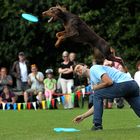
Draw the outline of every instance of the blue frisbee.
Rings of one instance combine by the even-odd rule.
[[[54,131],[57,132],[79,132],[80,130],[73,128],[54,128]]]
[[[22,16],[23,18],[31,22],[38,22],[38,18],[35,16],[31,14],[23,13]]]

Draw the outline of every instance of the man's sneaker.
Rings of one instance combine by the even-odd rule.
[[[103,130],[102,129],[104,128],[100,125],[98,126],[94,126],[90,129],[93,131]]]

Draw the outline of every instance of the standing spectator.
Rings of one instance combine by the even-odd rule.
[[[113,103],[113,99],[104,99],[104,108],[111,109],[112,109]],[[106,59],[105,59],[103,63],[103,65],[112,67],[113,63],[113,62]],[[117,63],[119,64],[118,61]]]
[[[73,75],[74,85],[72,89],[74,91],[77,86],[80,86],[80,80],[78,75],[74,74]],[[77,64],[76,57],[76,53],[72,52],[69,54],[69,59],[72,63],[73,61],[73,67]],[[74,107],[79,107],[78,98],[78,96],[75,96],[74,103]]]
[[[138,84],[140,88],[140,60],[139,60],[136,65],[136,68],[137,70],[134,75],[134,79]]]
[[[128,74],[130,77],[127,67],[122,65],[118,62],[113,62],[112,60],[112,67],[113,67],[123,72]],[[115,99],[117,107],[118,108],[123,108],[124,106],[124,101],[123,97],[119,97],[121,98],[117,98]],[[114,56],[119,59],[123,62],[122,58],[121,57],[117,57],[116,54],[116,52],[114,48],[111,48],[111,51]]]
[[[78,62],[76,60],[76,53],[72,52],[69,54],[69,59],[73,64],[73,68]],[[74,83],[74,87],[82,85],[81,84],[81,82],[79,76],[78,76],[75,74],[73,74]]]
[[[58,70],[59,74],[61,74],[61,78],[60,81],[62,89],[62,92],[63,94],[72,93],[72,88],[74,84],[73,75],[73,69],[72,65],[73,67],[73,61],[72,63],[69,59],[69,53],[66,51],[65,50],[62,54],[62,57],[64,61],[62,62]],[[69,96],[69,100],[67,101],[65,100],[64,108],[66,109],[70,109],[73,108],[74,105],[73,104],[71,98],[71,96]]]
[[[104,65],[113,67],[123,72],[129,74],[127,75],[131,76],[128,71],[126,66],[122,66],[119,62],[111,61],[110,61],[106,59],[104,61]],[[117,106],[117,108],[123,108],[124,106],[124,101],[122,96],[121,98],[117,98],[115,99]],[[105,100],[105,108],[112,108],[113,103],[113,99],[109,99]],[[111,48],[111,51],[114,56],[115,57],[119,59],[123,62],[122,58],[116,56],[116,53],[114,48]]]
[[[29,90],[28,88],[24,93],[24,100],[26,104],[28,101],[28,97],[30,93],[31,95],[32,98],[32,95],[36,95],[37,100],[40,102],[42,101],[42,96],[44,89],[43,91],[44,86],[43,84],[44,76],[42,72],[39,72],[37,67],[34,63],[32,66],[31,64],[31,72],[28,77],[28,84],[31,86]]]
[[[20,59],[14,62],[11,70],[12,74],[16,79],[16,86],[17,90],[25,91],[28,87],[28,81],[27,83],[29,71],[30,67],[29,69],[29,64],[28,59],[27,61],[24,53],[25,52],[19,52],[18,57]]]
[[[72,64],[75,65],[77,64],[76,57],[76,53],[72,52],[69,54],[69,60],[74,63]]]
[[[77,74],[73,73],[73,75],[74,85],[72,89],[73,89],[73,92],[77,91],[75,90],[81,87],[83,87],[87,85],[88,85],[88,79],[85,77],[79,77]],[[77,56],[76,58],[76,53],[72,52],[70,53],[69,54],[69,59],[72,63],[73,61],[73,68],[77,63],[78,65]],[[74,103],[74,107],[79,107],[79,105],[78,96],[75,96]]]
[[[46,100],[49,99],[51,101],[53,93],[55,92],[56,88],[56,81],[53,77],[53,70],[51,69],[47,69],[45,73],[46,73],[46,77],[48,78],[44,79],[44,83],[45,95]]]
[[[7,75],[7,68],[6,67],[2,67],[0,70],[0,93],[1,93],[4,86],[8,86],[10,89],[13,83],[12,77],[9,75]]]
[[[126,69],[126,67],[121,65],[119,62],[111,61],[112,63],[112,67],[113,67],[117,69],[118,69],[120,65],[123,67],[125,73],[126,71],[125,67]],[[111,51],[114,57],[120,59],[123,63],[123,61],[121,57],[116,56],[116,52],[114,48],[111,48]]]
[[[9,90],[8,86],[4,86],[2,92],[0,96],[0,104],[5,103],[10,103],[14,104],[16,101],[16,99],[14,93],[13,93]]]
[[[129,72],[127,67],[126,66],[124,67],[121,65],[119,65],[118,70],[119,70],[125,73],[129,76],[131,77],[131,74]]]

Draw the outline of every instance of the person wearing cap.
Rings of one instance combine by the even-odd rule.
[[[130,105],[131,107],[137,115],[139,118],[140,116],[140,102],[139,87],[135,80],[125,73],[118,70],[109,66],[99,65],[97,64],[93,65],[89,70],[86,66],[79,64],[75,66],[74,72],[75,72],[80,76],[84,76],[89,77],[92,83],[92,90],[94,91],[93,100],[93,107],[85,113],[74,118],[73,122],[77,123],[81,122],[81,121],[90,116],[94,113],[93,122],[94,125],[93,126],[91,130],[101,130],[103,129],[102,125],[103,107],[103,99],[108,98],[108,99],[112,99],[122,97],[124,97]]]
[[[46,100],[50,100],[51,101],[53,93],[55,92],[56,88],[56,79],[53,78],[53,70],[52,69],[48,69],[45,71],[46,75],[46,79],[44,79],[44,83],[45,95]]]
[[[11,70],[11,73],[14,78],[16,78],[16,87],[18,91],[25,91],[28,87],[28,81],[27,83],[28,79],[28,75],[30,71],[30,66],[29,62],[26,58],[24,52],[19,52],[18,56],[18,60],[14,62]]]
[[[66,99],[68,99],[66,103],[65,101],[64,108],[65,109],[71,109],[75,106],[74,105],[72,102],[71,98],[69,94],[72,93],[72,88],[74,84],[73,75],[73,61],[72,63],[69,59],[69,53],[66,51],[65,50],[62,54],[62,59],[64,60],[61,64],[58,70],[59,74],[61,75],[60,82],[62,90],[63,95],[64,94],[68,94],[67,96],[68,98]]]

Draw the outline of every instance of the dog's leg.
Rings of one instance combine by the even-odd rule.
[[[61,31],[61,32],[56,33],[56,37],[59,38],[59,37],[64,35],[66,32],[65,31]]]
[[[56,42],[55,45],[55,46],[57,49],[64,40],[64,36],[60,36]]]
[[[61,31],[61,32],[56,33],[57,40],[55,44],[55,47],[58,48],[64,39],[64,36],[66,32],[65,31]]]
[[[64,36],[66,32],[65,31],[61,31],[61,32],[56,33],[56,37],[58,38],[55,44],[55,48],[56,46],[58,48],[62,42],[63,40],[64,42]]]

